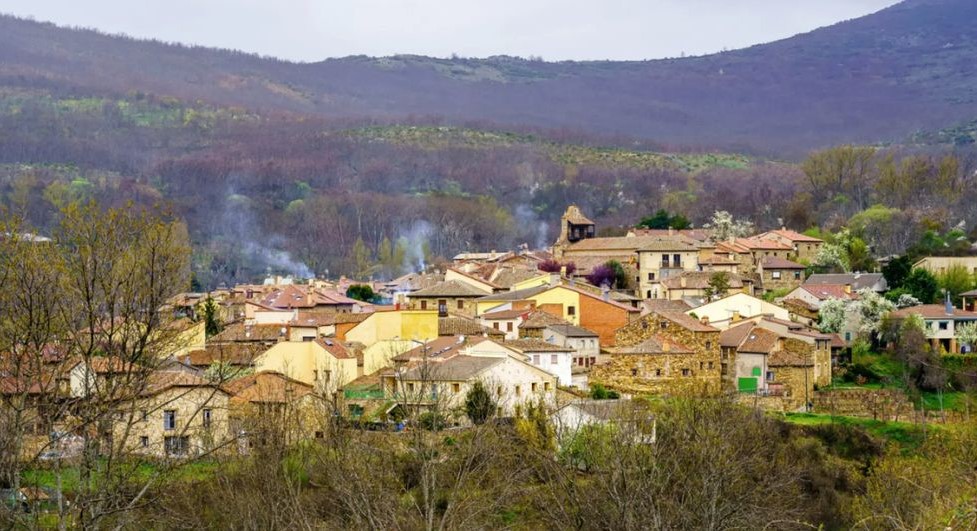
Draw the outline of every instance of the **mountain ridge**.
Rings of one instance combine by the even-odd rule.
[[[496,56],[483,59],[444,59],[406,55],[378,58],[356,56],[299,64],[240,52],[131,39],[0,16],[0,85],[53,87],[57,90],[123,93],[138,91],[228,106],[339,118],[372,118],[394,120],[410,116],[437,116],[456,126],[469,121],[489,121],[502,125],[582,130],[701,147],[751,146],[760,152],[800,154],[810,149],[836,143],[900,141],[921,130],[938,130],[977,116],[977,68],[970,59],[977,50],[977,30],[965,22],[977,18],[977,6],[963,0],[909,0],[876,13],[777,41],[713,55],[642,61],[594,61],[544,62]]]

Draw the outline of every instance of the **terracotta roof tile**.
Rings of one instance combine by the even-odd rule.
[[[425,289],[419,290],[408,294],[408,298],[430,298],[437,297],[460,298],[477,298],[487,296],[487,292],[478,289],[464,282],[455,280],[445,281]]]

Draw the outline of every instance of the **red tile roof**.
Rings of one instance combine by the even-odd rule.
[[[823,240],[802,234],[792,230],[786,229],[781,229],[777,230],[769,231],[757,237],[762,238],[771,235],[776,235],[794,242],[819,243],[823,243]]]
[[[858,299],[857,293],[847,291],[846,286],[840,285],[826,285],[802,285],[801,288],[807,291],[819,300],[836,299]]]

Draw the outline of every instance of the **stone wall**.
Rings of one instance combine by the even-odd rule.
[[[591,375],[591,381],[629,393],[670,394],[694,393],[698,395],[719,393],[722,389],[719,337],[720,332],[716,330],[699,332],[688,329],[658,314],[652,313],[636,320],[618,330],[614,337],[618,347],[636,345],[654,336],[664,336],[682,344],[692,350],[691,354],[671,354],[667,353],[640,355],[612,354],[606,364],[596,368]],[[668,321],[668,325],[662,329],[661,321]],[[682,369],[687,369],[687,374],[683,375]]]
[[[897,421],[908,421],[913,419],[915,414],[913,406],[901,389],[880,389],[852,388],[850,389],[836,389],[820,391],[816,394],[814,401],[814,410],[818,413],[850,416],[867,417],[880,420]]]
[[[590,376],[590,384],[599,383],[606,387],[627,393],[641,395],[654,394],[663,394],[675,396],[706,396],[718,394],[721,389],[717,362],[712,362],[712,369],[700,354],[666,354],[611,354],[606,363],[594,367]]]
[[[460,298],[441,297],[427,298],[417,298],[411,297],[409,300],[409,309],[414,310],[423,310],[436,311],[439,309],[438,304],[442,300],[446,302],[447,310],[448,314],[470,316],[475,316],[477,311],[475,299],[470,297]],[[461,308],[459,308],[458,302],[461,301]]]

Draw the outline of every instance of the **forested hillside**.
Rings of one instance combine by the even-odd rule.
[[[212,103],[339,117],[401,118],[411,115],[439,116],[457,125],[467,120],[490,121],[507,130],[519,125],[619,134],[671,143],[799,154],[811,148],[846,142],[899,141],[920,130],[938,130],[977,116],[974,54],[977,49],[977,5],[968,0],[909,0],[879,13],[770,44],[703,57],[639,62],[576,62],[550,63],[507,57],[480,59],[439,59],[411,56],[380,58],[350,57],[309,64],[296,64],[239,53],[132,40],[0,17],[0,84],[91,93],[125,94],[136,91]]]
[[[57,208],[72,200],[94,198],[105,204],[163,205],[186,221],[195,245],[194,269],[201,285],[250,280],[267,272],[368,275],[374,261],[386,262],[390,274],[417,268],[413,257],[396,267],[398,243],[419,258],[449,257],[461,251],[546,246],[554,240],[558,218],[568,204],[576,203],[606,231],[619,231],[661,208],[702,225],[718,209],[766,228],[778,226],[839,228],[874,204],[903,211],[911,222],[902,239],[884,244],[888,252],[902,252],[924,230],[946,231],[960,221],[977,222],[969,196],[973,174],[971,120],[975,107],[972,54],[977,33],[967,21],[976,7],[958,0],[911,0],[878,14],[768,45],[701,58],[644,62],[550,63],[507,58],[445,60],[416,57],[334,59],[314,64],[296,64],[233,52],[138,41],[0,16],[0,202],[42,228],[52,225]],[[831,173],[797,164],[816,145],[906,138],[915,131],[911,147],[889,146],[856,172],[847,167]],[[940,165],[946,145],[957,145],[956,166]]]

